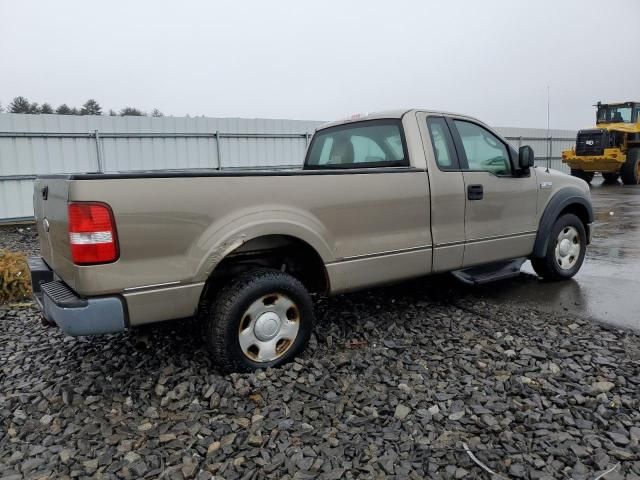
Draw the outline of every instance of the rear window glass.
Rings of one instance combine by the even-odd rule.
[[[375,120],[365,122],[336,126],[316,133],[313,138],[305,166],[312,168],[359,168],[393,166],[408,166],[408,160],[400,120]]]

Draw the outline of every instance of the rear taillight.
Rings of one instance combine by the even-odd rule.
[[[84,265],[107,263],[117,260],[118,256],[118,245],[114,218],[110,207],[104,203],[92,202],[73,202],[68,205],[68,228],[72,259],[75,264]]]

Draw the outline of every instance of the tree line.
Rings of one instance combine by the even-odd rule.
[[[26,97],[20,96],[16,96],[9,104],[6,108],[7,113],[47,114],[72,115],[103,115],[102,107],[96,100],[92,99],[87,100],[80,108],[75,107],[71,107],[64,103],[55,108],[49,103],[45,102],[40,105],[36,102],[30,102]],[[161,117],[165,115],[156,108],[147,113],[137,108],[127,106],[117,112],[111,109],[104,115],[117,116],[144,116]],[[0,113],[6,111],[0,102]]]

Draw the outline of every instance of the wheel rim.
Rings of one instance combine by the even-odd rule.
[[[297,305],[286,295],[279,293],[273,293],[262,297],[251,304],[243,314],[238,331],[238,338],[241,349],[245,356],[255,362],[262,363],[273,361],[285,354],[293,345],[300,329],[300,314]]]
[[[555,257],[557,265],[563,270],[569,270],[575,266],[578,261],[581,250],[580,237],[576,228],[572,226],[565,226],[560,232],[557,238],[555,250]]]

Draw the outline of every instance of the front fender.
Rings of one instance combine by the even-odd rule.
[[[572,205],[579,205],[587,211],[588,224],[592,223],[594,219],[593,207],[589,198],[580,189],[573,187],[564,187],[554,194],[548,202],[540,221],[536,238],[534,245],[533,256],[540,258],[544,257],[547,249],[550,232],[555,222],[563,210]]]

